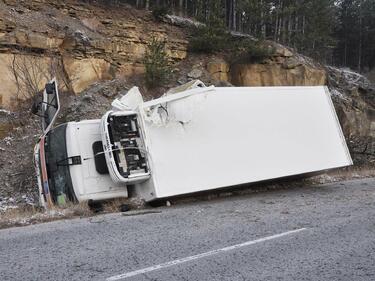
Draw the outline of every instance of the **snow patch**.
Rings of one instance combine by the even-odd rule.
[[[349,99],[341,92],[337,89],[336,88],[332,88],[330,91],[332,96],[340,99],[345,101],[349,101]]]
[[[345,81],[348,85],[352,85],[352,86],[364,88],[366,89],[371,88],[371,83],[366,77],[361,74],[354,71],[348,68],[339,68],[330,66],[326,67],[337,76],[341,79]]]
[[[12,209],[16,209],[20,207],[20,204],[24,204],[32,206],[36,205],[35,204],[34,199],[28,195],[25,194],[20,197],[21,198],[16,199],[13,197],[0,197],[0,213]]]
[[[206,25],[200,22],[191,19],[178,16],[174,15],[166,15],[166,18],[171,24],[179,26],[188,27],[192,27],[190,26],[197,27],[205,26]]]
[[[11,112],[9,110],[1,109],[0,108],[0,113],[3,114],[7,115],[11,115]]]

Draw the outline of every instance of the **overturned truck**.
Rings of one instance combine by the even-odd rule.
[[[131,194],[147,201],[151,201],[163,198],[297,175],[302,175],[351,165],[352,161],[327,87],[206,87],[201,81],[193,81],[185,85],[172,89],[160,98],[145,102],[137,87],[132,88],[126,95],[112,103],[112,109],[100,119],[66,123],[52,127],[60,108],[57,83],[54,79],[46,85],[41,106],[43,134],[35,148],[34,156],[41,202],[46,207],[71,201],[102,200],[128,196],[128,188],[133,189]]]

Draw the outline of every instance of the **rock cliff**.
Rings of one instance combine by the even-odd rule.
[[[17,100],[25,97],[20,95],[14,71],[14,64],[20,68],[27,68],[31,73],[36,71],[44,73],[32,82],[40,88],[44,85],[46,78],[52,74],[59,76],[67,88],[75,93],[79,93],[96,81],[113,79],[117,77],[125,77],[143,72],[142,59],[147,45],[153,38],[166,39],[168,52],[172,61],[177,61],[186,57],[186,49],[187,43],[184,33],[178,28],[171,25],[153,22],[151,14],[124,6],[118,9],[113,8],[109,10],[105,7],[88,5],[79,1],[57,1],[53,0],[45,1],[41,0],[21,1],[5,0],[0,3],[0,105],[9,107],[15,104]]]
[[[29,77],[32,88],[42,88],[48,77],[55,75],[63,86],[71,92],[78,94],[97,81],[133,76],[144,72],[142,61],[147,44],[154,38],[166,40],[167,52],[173,62],[181,61],[187,57],[188,32],[186,28],[172,20],[169,24],[154,21],[150,13],[137,10],[125,5],[118,8],[113,8],[91,5],[78,1],[35,0],[29,1],[3,0],[0,4],[0,106],[10,108],[17,104],[17,100],[28,98],[21,84],[25,84],[21,76],[26,76],[30,73],[38,72],[37,77]],[[242,86],[291,85],[324,85],[326,81],[326,72],[322,67],[282,46],[274,44],[276,52],[271,58],[264,62],[255,64],[230,64],[226,62],[209,62],[206,66],[209,73],[214,79]]]

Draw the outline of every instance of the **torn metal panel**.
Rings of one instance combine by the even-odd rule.
[[[115,99],[112,103],[112,110],[115,111],[133,111],[137,109],[139,105],[143,103],[143,98],[140,92],[138,87],[133,87],[127,92],[128,93],[119,99]]]

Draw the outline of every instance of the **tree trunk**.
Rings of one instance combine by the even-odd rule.
[[[232,13],[233,18],[232,22],[233,26],[233,30],[236,30],[236,24],[237,26],[236,17],[236,0],[232,0],[233,2],[233,9],[232,7],[233,15]]]
[[[359,15],[359,38],[358,55],[358,71],[361,72],[362,66],[362,56],[363,38],[363,32],[362,27],[363,23],[362,8],[362,0],[360,2],[359,10],[360,8]]]
[[[288,32],[287,30],[288,38],[288,45],[290,45],[291,41],[292,25],[292,17],[290,12],[288,19]]]
[[[183,7],[184,5],[183,4],[184,0],[179,0],[179,9],[178,13],[179,11],[179,16],[183,16],[184,14]]]
[[[302,29],[302,34],[304,35],[305,34],[305,30],[306,20],[305,15],[303,16]]]
[[[276,11],[275,19],[274,34],[274,41],[277,41],[278,25],[279,15],[278,17],[278,12]]]
[[[231,1],[229,1],[229,6],[228,19],[228,23],[229,29],[233,29],[233,2]]]
[[[263,39],[266,38],[266,28],[264,12],[263,0],[260,0],[261,18],[261,35]]]

